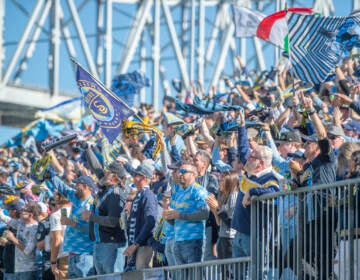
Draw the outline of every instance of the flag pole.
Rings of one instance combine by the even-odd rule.
[[[111,96],[122,104],[129,110],[134,113],[133,114],[142,124],[146,124],[145,123],[141,117],[139,116],[135,110],[128,106],[128,104],[121,99],[109,89],[106,88],[101,81],[100,81],[90,73],[83,67],[82,67],[80,63],[79,63],[72,57],[70,57],[70,59],[76,66],[80,66],[91,78],[95,80],[102,89],[108,92]]]

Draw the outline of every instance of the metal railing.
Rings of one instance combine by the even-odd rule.
[[[251,207],[251,257],[209,261],[176,266],[147,269],[140,271],[94,276],[85,279],[159,279],[172,280],[189,279],[193,280],[204,279],[211,280],[240,279],[281,279],[285,280],[300,279],[360,279],[360,178],[330,184],[300,188],[294,191],[289,191],[274,193],[252,198]]]
[[[208,280],[245,279],[245,273],[250,265],[251,257],[245,257],[241,258],[237,258],[218,260],[174,266],[161,267],[130,272],[108,274],[106,275],[100,275],[83,278],[78,279],[90,279],[113,280],[117,279],[128,280],[153,279],[162,280],[182,280],[186,279],[193,280],[199,280],[206,279]],[[242,276],[239,275],[242,271]]]
[[[294,191],[269,194],[253,198],[251,205],[251,279],[360,279],[360,197],[360,179],[355,179],[330,184],[300,188]]]

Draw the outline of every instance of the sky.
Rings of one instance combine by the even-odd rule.
[[[5,7],[5,29],[4,34],[6,45],[5,62],[5,68],[14,52],[16,44],[19,40],[22,32],[27,22],[26,13],[31,13],[35,5],[36,0],[18,1],[13,1],[7,0]],[[48,27],[49,23],[47,19],[45,26],[39,37],[42,42],[38,43],[27,66],[28,71],[25,70],[22,76],[22,81],[24,84],[42,88],[46,87],[48,83],[48,76],[46,68],[48,57],[47,55],[49,47],[45,40],[50,32]],[[120,51],[122,39],[127,33],[126,27],[130,26],[131,15],[134,14],[136,7],[134,4],[129,5],[122,5],[116,6],[118,11],[114,12],[113,19],[113,26],[117,29],[113,46],[113,58],[120,57]],[[62,42],[60,51],[62,55],[60,74],[61,79],[60,84],[60,89],[67,92],[77,92],[74,76],[74,70],[71,63],[67,58],[66,45]],[[95,1],[87,1],[87,4],[82,9],[79,14],[83,22],[89,22],[83,26],[87,34],[94,34],[93,26],[96,26],[95,7]],[[334,0],[336,15],[345,15],[349,14],[351,6],[351,0],[340,1]],[[167,71],[167,79],[178,78],[179,74],[176,72],[172,72],[172,65],[173,61],[168,61],[164,60],[164,64]],[[310,0],[296,1],[301,6],[309,6],[314,1]],[[88,36],[90,47],[94,51],[95,41],[95,36]],[[69,14],[65,0],[60,0],[61,4],[64,8],[65,19]],[[81,51],[77,51],[78,55],[77,60],[86,67],[84,58],[81,54]],[[170,56],[170,49],[163,47],[162,57]],[[266,55],[268,61],[271,59],[273,53],[271,45],[268,49],[270,55]],[[162,30],[162,39],[169,36],[167,30]],[[173,12],[174,20],[180,20],[180,15],[176,15],[176,8]],[[138,70],[138,63],[132,66],[131,71]],[[207,20],[211,20],[212,15],[207,13]],[[75,49],[80,50],[80,45],[75,43]],[[206,31],[210,34],[210,24],[208,24]],[[147,71],[153,71],[149,62]],[[15,5],[14,2],[20,3],[22,9]],[[252,46],[249,46],[248,54],[250,55]],[[151,55],[151,50],[147,50],[147,56]],[[69,24],[69,29],[74,30],[73,26]],[[146,34],[145,39],[150,38]],[[113,72],[115,72],[115,66],[113,66]],[[344,2],[350,3],[347,6]],[[78,5],[79,1],[74,1]],[[210,72],[214,69],[209,68]]]

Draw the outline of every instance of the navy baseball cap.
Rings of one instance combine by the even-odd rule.
[[[96,187],[95,188],[95,184],[94,182],[90,176],[82,175],[81,176],[73,180],[73,183],[81,183],[85,184],[91,188],[91,189],[95,189]]]

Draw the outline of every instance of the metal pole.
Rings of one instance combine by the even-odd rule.
[[[38,17],[42,7],[44,3],[44,0],[38,0],[29,20],[26,25],[26,27],[23,33],[15,51],[7,67],[5,68],[7,69],[4,75],[3,79],[3,83],[6,84],[8,83],[11,74],[22,51],[27,39],[34,24]]]
[[[105,5],[106,13],[106,20],[105,41],[105,71],[104,75],[105,85],[109,88],[111,84],[112,74],[111,68],[112,64],[112,7],[113,5],[112,0],[107,0]]]
[[[144,73],[146,73],[146,48],[145,44],[144,33],[141,40],[140,58],[140,70]],[[146,101],[146,97],[145,95],[146,91],[144,87],[140,92],[140,101],[141,103],[145,103]]]
[[[204,66],[205,60],[204,53],[205,33],[205,7],[204,0],[200,0],[199,5],[199,34],[198,41],[199,45],[198,50],[198,79],[203,85],[204,81]]]
[[[230,23],[227,29],[224,37],[224,41],[221,47],[221,52],[218,60],[212,77],[211,82],[209,85],[209,90],[212,85],[216,85],[218,83],[222,70],[224,69],[225,61],[227,54],[232,38],[234,34],[235,28],[233,23]]]
[[[46,2],[45,6],[41,14],[41,16],[33,34],[29,44],[28,44],[24,55],[20,63],[14,76],[15,85],[19,83],[22,72],[27,68],[27,64],[28,60],[32,57],[34,50],[35,52],[36,43],[41,33],[41,31],[48,16],[53,1],[50,1]],[[54,41],[55,40],[52,40],[50,46],[51,46]],[[51,82],[48,84],[50,85],[53,83]],[[51,47],[50,49],[50,54],[51,52]],[[52,35],[51,38],[53,38]]]
[[[64,20],[64,14],[60,5],[60,20],[62,29],[62,33],[64,37],[65,44],[69,55],[69,57],[76,57],[76,51],[72,40],[71,35],[69,30],[65,24],[63,18]]]
[[[53,0],[51,23],[51,38],[49,62],[49,70],[50,74],[49,77],[50,95],[53,96],[58,95],[59,89],[59,74],[60,52],[60,0]]]
[[[3,65],[5,57],[4,36],[3,38],[4,31],[5,19],[5,0],[0,0],[0,85],[2,82],[3,74],[2,69],[3,71]]]
[[[159,103],[159,80],[160,74],[159,76],[160,68],[160,10],[161,6],[160,0],[155,0],[154,13],[154,32],[153,53],[153,101],[154,109],[158,111]]]
[[[96,65],[99,75],[103,75],[102,74],[104,70],[104,61],[103,57],[104,53],[104,46],[103,39],[105,26],[104,28],[104,19],[105,17],[104,12],[105,14],[104,9],[105,1],[103,0],[97,0],[97,14],[96,12],[97,19],[97,23],[96,44]]]
[[[67,1],[72,18],[79,37],[84,54],[90,70],[94,75],[95,77],[99,77],[96,67],[91,54],[90,48],[88,44],[86,36],[81,23],[80,18],[78,14],[77,9],[73,1],[74,0],[67,0]]]
[[[190,49],[190,80],[193,81],[194,81],[194,77],[195,53],[195,43],[196,23],[196,5],[195,0],[192,0],[191,3],[191,25],[190,30],[191,34]]]
[[[120,60],[120,63],[117,69],[117,74],[123,73],[127,71],[136,50],[136,46],[137,46],[139,41],[148,17],[150,13],[151,8],[153,4],[153,0],[148,0],[143,2],[133,22],[133,25],[128,37],[126,46],[123,52],[123,54]]]
[[[177,36],[176,31],[171,15],[168,5],[166,2],[166,0],[162,0],[162,5],[165,17],[169,31],[174,48],[181,75],[182,75],[182,81],[184,82],[184,86],[187,88],[189,85],[189,79],[188,74],[186,68],[186,64],[183,54],[182,56],[180,45]]]
[[[353,11],[359,9],[360,9],[360,1],[358,0],[353,0],[352,9]]]

